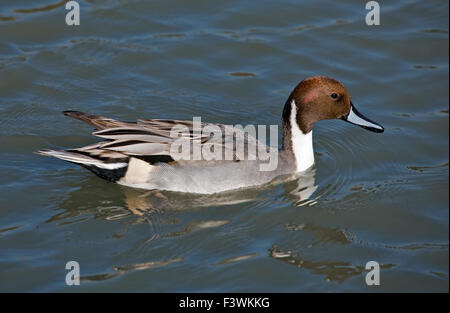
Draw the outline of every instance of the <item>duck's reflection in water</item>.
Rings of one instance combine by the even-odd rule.
[[[86,198],[86,202],[77,209],[63,205],[66,212],[53,217],[49,221],[73,218],[88,213],[94,213],[98,217],[108,220],[124,220],[125,233],[129,232],[129,228],[137,224],[148,223],[152,231],[145,233],[148,237],[140,242],[135,250],[139,250],[142,255],[150,251],[155,241],[159,241],[165,238],[184,237],[190,233],[207,229],[220,228],[232,223],[234,214],[226,214],[220,218],[209,217],[208,208],[215,208],[223,206],[237,206],[241,211],[247,208],[253,208],[261,203],[270,203],[275,199],[298,206],[314,204],[317,200],[313,197],[317,187],[315,183],[315,170],[310,170],[297,177],[283,177],[279,180],[264,186],[209,195],[187,194],[155,190],[143,190],[125,187],[118,188],[122,193],[115,193],[113,199],[109,202],[104,199],[97,199],[97,209],[95,210],[94,196],[97,191],[88,188],[90,196]],[[131,271],[159,267],[182,261],[186,253],[182,253],[171,257],[136,263],[114,265],[113,272],[84,276],[82,280],[95,281],[109,279]],[[311,262],[299,259],[292,255],[282,255],[283,251],[276,251],[267,246],[270,256],[313,271],[339,281],[343,275],[349,277],[360,273],[362,269],[336,263],[336,267],[342,267],[343,274],[339,274],[335,277],[326,270],[327,264]],[[225,257],[214,265],[225,265],[254,258],[262,255],[253,251],[247,251],[250,253]],[[80,189],[74,192],[65,203],[74,203],[87,190]],[[119,211],[119,201],[122,205]]]
[[[301,253],[294,253],[290,251],[286,251],[277,247],[272,247],[269,251],[270,257],[299,268],[300,269],[304,269],[312,271],[314,274],[324,276],[327,282],[335,282],[342,283],[350,278],[368,273],[365,269],[365,264],[354,264],[348,261],[332,260],[315,260],[306,258],[301,256]],[[389,269],[395,266],[395,264],[380,264],[380,269]]]
[[[307,204],[312,204],[316,202],[312,197],[317,188],[315,184],[315,169],[311,169],[301,174],[301,176],[295,175],[281,177],[268,184],[259,187],[236,190],[212,194],[190,194],[153,190],[147,191],[133,188],[123,187],[124,191],[125,199],[128,209],[134,214],[142,216],[147,216],[153,213],[160,213],[166,210],[181,210],[240,204],[253,201],[266,200],[268,195],[275,185],[283,183],[286,198],[294,204],[299,206]]]
[[[57,223],[64,225],[95,219],[118,220],[124,219],[131,215],[139,217],[134,223],[138,223],[158,216],[167,216],[169,212],[185,211],[186,212],[212,207],[240,205],[244,211],[248,202],[269,202],[273,199],[281,197],[284,202],[288,202],[298,206],[315,203],[316,200],[312,197],[317,188],[315,184],[315,170],[311,169],[298,177],[283,177],[269,184],[255,188],[249,188],[207,195],[203,194],[190,194],[164,191],[136,189],[122,186],[112,186],[105,192],[105,186],[95,177],[90,177],[80,183],[75,190],[66,195],[64,200],[57,205],[60,210],[45,222],[50,223]],[[253,206],[249,203],[248,207]]]
[[[314,274],[325,276],[326,281],[335,281],[340,283],[352,277],[361,275],[365,270],[362,265],[355,265],[349,262],[333,260],[309,260],[298,255],[294,255],[289,251],[284,251],[277,248],[271,248],[269,255],[271,257],[296,267],[312,271]]]

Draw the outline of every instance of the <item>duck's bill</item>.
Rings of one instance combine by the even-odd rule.
[[[351,108],[349,113],[341,118],[345,121],[355,125],[357,125],[370,131],[381,133],[384,131],[384,128],[379,124],[371,120],[364,116],[354,107],[353,103],[351,103]]]

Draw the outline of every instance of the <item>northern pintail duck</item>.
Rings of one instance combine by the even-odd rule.
[[[383,127],[365,117],[356,110],[345,87],[337,80],[322,76],[315,76],[306,79],[299,83],[287,99],[282,114],[282,125],[283,135],[281,151],[276,148],[277,156],[277,166],[271,170],[261,170],[261,165],[264,161],[250,157],[250,149],[246,146],[244,154],[237,151],[237,143],[226,145],[228,138],[234,140],[241,135],[246,145],[257,145],[267,152],[274,149],[265,145],[239,127],[220,124],[201,123],[202,128],[210,128],[221,131],[220,136],[196,132],[194,122],[190,121],[151,119],[143,119],[136,122],[123,122],[100,116],[92,115],[76,111],[64,111],[65,115],[81,120],[97,128],[93,135],[106,139],[98,143],[80,148],[59,151],[51,150],[40,150],[35,153],[42,155],[51,156],[83,166],[102,178],[124,185],[137,188],[208,194],[269,183],[280,177],[286,179],[304,171],[313,166],[314,162],[312,128],[317,121],[329,119],[340,119],[374,132],[384,132]],[[200,148],[219,149],[225,154],[231,152],[232,158],[224,159],[212,158],[193,158],[195,142]],[[189,158],[180,159],[171,148],[180,137],[189,140]],[[175,138],[171,132],[176,127],[180,127],[188,131]]]

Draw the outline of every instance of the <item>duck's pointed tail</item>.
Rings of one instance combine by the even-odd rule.
[[[55,157],[69,162],[77,164],[86,168],[102,178],[106,179],[110,181],[116,181],[124,176],[128,166],[127,162],[120,161],[114,162],[106,162],[102,160],[91,157],[87,155],[82,154],[76,151],[70,151],[60,150],[62,151],[44,149],[34,152],[39,155]]]
[[[109,118],[101,116],[88,114],[78,111],[69,110],[67,111],[63,111],[63,114],[70,117],[80,120],[87,123],[92,126],[99,130],[107,129],[108,128],[119,127],[124,125],[124,122],[122,122]]]

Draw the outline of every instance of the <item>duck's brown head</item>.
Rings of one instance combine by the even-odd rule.
[[[332,119],[341,119],[374,132],[383,132],[384,128],[380,125],[368,119],[356,110],[346,89],[340,82],[332,78],[324,76],[314,76],[301,81],[292,92],[287,101],[283,113],[283,121],[288,123],[294,113],[298,125],[303,134],[309,133],[312,129],[315,123],[321,120]],[[291,112],[294,108],[295,112]]]

